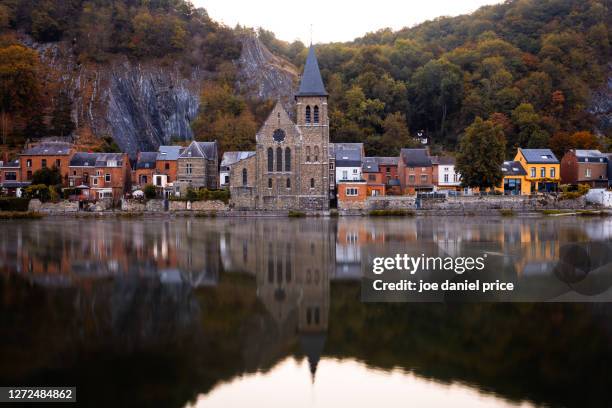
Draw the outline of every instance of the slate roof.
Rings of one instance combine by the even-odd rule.
[[[432,162],[427,149],[401,149],[400,156],[402,160],[407,167],[428,167],[432,166]]]
[[[399,157],[376,157],[379,167],[380,165],[391,166],[397,166],[399,161]]]
[[[516,161],[507,161],[502,164],[502,172],[504,176],[523,176],[527,174],[527,173],[520,162]]]
[[[20,166],[19,160],[16,160],[12,161],[8,161],[6,162],[0,161],[0,168],[19,168]]]
[[[217,142],[198,142],[194,141],[181,153],[180,158],[204,158],[209,160],[213,160],[217,155]]]
[[[181,153],[184,148],[181,146],[176,146],[173,145],[169,146],[160,146],[158,150],[157,156],[157,160],[177,160]]]
[[[72,145],[68,143],[62,142],[45,142],[36,145],[25,150],[22,154],[23,155],[54,156],[57,155],[69,155]]]
[[[136,169],[153,169],[156,167],[156,163],[158,152],[140,152],[137,161],[136,165]]]
[[[375,173],[379,172],[379,168],[378,161],[376,157],[365,157],[363,161],[363,169],[362,167],[363,172],[368,173]]]
[[[325,89],[320,72],[317,59],[315,53],[314,48],[311,44],[306,61],[303,74],[298,92],[295,96],[327,96],[328,94]]]
[[[528,163],[539,164],[558,164],[559,162],[553,152],[549,149],[523,149],[519,148],[519,152],[520,150]]]
[[[120,153],[96,153],[76,152],[72,157],[70,161],[70,167],[108,167],[108,161],[116,161],[118,167],[123,165],[124,154]]]
[[[608,162],[608,157],[598,150],[583,150],[577,149],[574,151],[577,158],[578,162],[591,162],[595,163],[599,162],[606,163]]]
[[[221,167],[228,167],[236,163],[241,160],[254,156],[256,152],[250,151],[234,151],[230,152],[224,152],[221,163]]]
[[[447,165],[447,166],[451,165],[455,165],[455,159],[454,157],[446,156],[439,156],[438,159],[438,164],[441,165]]]
[[[333,143],[333,152],[335,159],[336,167],[361,167],[363,158],[362,154],[363,150],[363,143]]]

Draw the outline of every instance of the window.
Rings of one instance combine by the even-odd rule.
[[[376,176],[374,174],[370,174],[369,176],[368,174],[368,180],[370,181],[374,181],[376,180]]]
[[[278,172],[282,172],[283,171],[282,162],[282,158],[283,154],[282,149],[281,147],[278,147],[276,151],[276,169]]]
[[[147,176],[145,175],[141,175],[140,178],[140,183],[138,184],[143,184],[141,185],[147,184],[148,180],[147,181]],[[108,173],[107,176],[109,176],[109,180],[107,181],[110,181],[110,176]]]
[[[351,187],[346,189],[346,196],[356,196],[358,195],[358,191],[357,188],[353,188]]]
[[[310,124],[311,122],[311,110],[310,106],[308,106],[306,107],[305,120],[307,124]]]
[[[540,176],[541,178],[545,178],[546,176],[546,169],[545,167],[541,167],[540,172]]]
[[[105,182],[110,182],[111,180],[111,174],[107,174],[109,173],[105,174]],[[146,182],[146,175],[145,177],[145,184]]]
[[[314,188],[315,186],[315,182],[314,178],[311,178],[310,181],[310,188]]]
[[[31,159],[27,159],[26,163],[26,167],[27,167],[31,168],[32,166],[32,161]]]
[[[414,184],[415,182],[415,177],[414,175],[410,175],[409,178],[409,182],[410,184]]]
[[[192,163],[187,163],[186,166],[186,174],[192,174],[193,167]]]
[[[60,159],[56,159],[55,164],[55,166],[59,169],[61,166],[61,161]]]
[[[169,170],[170,168],[170,163],[165,163],[164,166],[165,170]]]
[[[291,151],[289,147],[286,147],[285,150],[285,170],[286,172],[290,172],[291,170]]]
[[[550,176],[551,178],[555,178],[556,177],[556,173],[555,168],[551,168],[550,171]]]
[[[316,146],[314,148],[314,161],[317,162],[319,161],[319,148],[320,147]]]
[[[427,183],[428,179],[427,175],[421,175],[421,183]]]
[[[93,185],[98,185],[98,180],[97,178],[93,178]]]
[[[353,174],[358,174],[358,169],[354,168],[352,171]]]
[[[17,180],[17,176],[16,172],[6,172],[5,175],[5,180],[8,181],[15,181]]]
[[[32,178],[32,172],[33,171],[29,170],[27,172],[27,180],[31,180]]]
[[[157,176],[156,178],[155,176],[155,183],[156,185],[161,187],[162,184],[162,180],[161,176]]]
[[[316,106],[314,108],[314,123],[317,124],[319,123],[319,108],[320,107]]]
[[[272,179],[270,178],[268,178],[268,188],[271,189],[272,187]]]
[[[444,174],[444,182],[448,183],[449,181],[449,176],[448,174]]]
[[[101,171],[100,170],[96,170],[96,176],[101,176]]]
[[[310,162],[310,157],[311,151],[310,146],[307,146],[306,149],[306,162]]]
[[[591,176],[591,168],[586,168],[585,171],[585,176],[586,178],[590,178]]]
[[[74,171],[73,172],[73,176],[76,176],[77,174],[76,170]]]
[[[291,180],[288,178],[287,177],[286,184],[286,188],[289,189],[291,188]]]
[[[533,166],[530,170],[531,177],[534,178],[536,177],[536,168],[534,167]]]
[[[343,170],[342,173],[342,180],[348,180],[348,172],[347,170]]]
[[[242,184],[243,186],[247,186],[248,182],[248,175],[247,170],[248,169],[244,168],[242,170]]]
[[[46,159],[42,159],[41,164],[43,168],[47,167],[47,161]]]
[[[230,176],[226,175],[224,177],[224,184],[228,184],[229,182],[229,177]]]
[[[267,150],[267,168],[268,172],[273,172],[274,167],[273,166],[273,150],[270,146]]]

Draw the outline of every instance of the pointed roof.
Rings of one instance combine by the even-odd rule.
[[[295,96],[329,96],[325,89],[319,68],[318,63],[313,46],[311,44],[306,61],[303,74],[298,92]]]

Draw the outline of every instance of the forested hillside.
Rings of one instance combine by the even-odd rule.
[[[407,144],[408,136],[422,130],[438,144],[454,150],[458,136],[479,116],[494,121],[503,127],[509,152],[516,146],[542,147],[553,146],[557,152],[581,142],[572,136],[577,131],[601,132],[610,137],[612,129],[600,127],[589,111],[592,91],[604,87],[609,74],[611,26],[609,9],[605,0],[511,0],[500,5],[484,7],[472,14],[453,18],[441,18],[398,31],[384,30],[368,34],[350,43],[325,44],[318,46],[319,63],[330,94],[332,137],[337,141],[365,141],[370,154],[392,154],[401,145]],[[303,63],[305,52],[298,43],[287,44],[275,39],[271,33],[265,31],[261,37],[269,48],[286,56],[299,66]],[[608,144],[607,139],[587,137],[589,143]]]

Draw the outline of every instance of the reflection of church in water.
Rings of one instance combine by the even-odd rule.
[[[335,241],[329,223],[309,222],[288,223],[284,220],[277,222],[266,221],[264,222],[255,221],[246,225],[236,223],[229,234],[221,238],[222,257],[225,270],[231,272],[255,273],[257,284],[257,295],[281,331],[298,336],[300,350],[307,356],[313,377],[325,344],[328,322],[330,295],[330,280],[333,276],[335,265],[334,259]],[[299,236],[297,241],[289,238]]]

